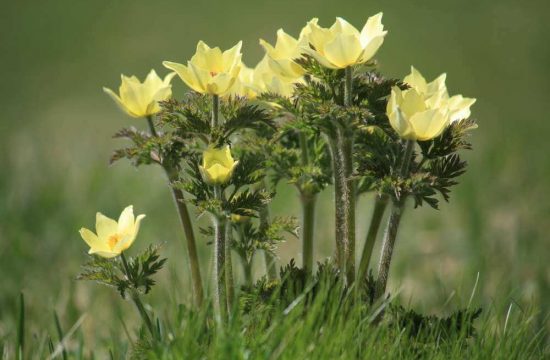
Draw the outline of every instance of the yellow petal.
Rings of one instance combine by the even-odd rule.
[[[411,67],[411,73],[404,78],[404,82],[411,86],[413,88],[420,92],[425,93],[427,90],[427,84],[426,80],[418,70],[412,66]]]
[[[337,17],[335,22],[330,29],[333,33],[338,34],[352,35],[353,36],[359,38],[360,34],[358,30],[352,25],[344,19],[340,17]]]
[[[223,66],[223,71],[230,71],[232,70],[234,66],[238,65],[241,61],[242,54],[241,56],[242,41],[239,41],[235,46],[230,49],[225,51],[222,56]]]
[[[360,61],[359,59],[358,63],[364,63],[372,59],[379,49],[383,43],[384,39],[384,37],[382,36],[378,36],[371,39],[364,48],[363,51],[360,56]]]
[[[384,28],[381,22],[383,14],[381,11],[380,13],[368,18],[367,21],[360,34],[360,41],[364,49],[370,41],[376,37],[380,37],[378,36],[384,37],[388,32],[383,30]]]
[[[122,234],[126,234],[133,233],[134,229],[134,222],[135,220],[133,210],[133,206],[131,205],[125,208],[122,212],[118,220],[117,233]]]
[[[391,125],[393,129],[397,132],[400,137],[407,139],[414,139],[413,129],[410,123],[404,116],[398,106],[395,111],[391,112],[388,116]]]
[[[413,128],[417,139],[423,141],[431,139],[441,134],[441,132],[445,129],[449,122],[448,114],[444,113],[438,109],[432,109],[422,112],[418,113],[414,115],[410,118],[410,122]]]
[[[451,113],[450,117],[451,117],[450,121],[453,122],[460,120],[469,118],[471,114],[470,107],[476,102],[476,98],[466,98],[461,95],[455,95],[448,100],[448,106]]]
[[[113,234],[116,234],[118,227],[118,225],[116,221],[107,217],[99,212],[96,215],[96,230],[99,241],[104,242],[107,238]]]
[[[174,62],[164,61],[163,64],[165,67],[176,72],[179,77],[183,80],[185,84],[191,88],[191,89],[201,93],[205,93],[205,88],[197,79],[194,73],[190,70],[188,66]]]
[[[119,107],[122,110],[132,117],[139,117],[139,115],[134,114],[122,101],[120,97],[110,89],[109,89],[105,87],[103,89],[105,93],[109,95],[115,102]]]

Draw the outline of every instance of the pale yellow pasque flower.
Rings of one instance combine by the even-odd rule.
[[[243,96],[252,99],[263,93],[272,93],[287,97],[292,95],[295,84],[302,82],[301,78],[292,79],[279,76],[269,65],[269,60],[267,55],[252,69],[243,64],[238,78],[229,93],[231,95]]]
[[[205,181],[209,184],[214,185],[221,185],[227,182],[231,177],[236,166],[239,162],[234,160],[231,154],[229,146],[226,146],[222,148],[215,148],[211,147],[205,150],[203,154],[203,163],[200,169]]]
[[[397,87],[393,87],[386,111],[391,125],[396,132],[403,138],[409,140],[419,140],[423,141],[431,139],[439,135],[449,125],[450,119],[450,113],[448,107],[444,104],[434,102],[432,97],[428,97],[413,88],[402,90]]]
[[[476,98],[466,98],[461,95],[455,95],[450,98],[445,82],[446,78],[446,74],[442,74],[430,83],[429,84],[418,70],[411,66],[411,73],[404,78],[404,82],[411,86],[426,97],[431,99],[434,104],[438,103],[442,106],[447,106],[450,113],[450,121],[451,123],[459,120],[466,119],[471,115],[470,107],[476,102]]]
[[[170,82],[175,75],[173,72],[169,74],[163,79],[158,76],[155,70],[151,70],[142,84],[137,77],[133,76],[129,77],[121,75],[121,82],[118,95],[110,89],[104,87],[103,89],[119,106],[123,110],[131,116],[137,118],[153,115],[161,111],[157,101],[165,101],[171,97],[172,91]]]
[[[222,52],[219,47],[211,48],[202,41],[199,41],[196,52],[188,62],[186,66],[182,64],[166,61],[162,62],[165,67],[176,72],[183,81],[192,89],[200,93],[214,95],[224,95],[231,88],[238,76],[241,69],[241,51],[242,41],[230,49]]]
[[[264,49],[267,56],[266,61],[276,74],[280,77],[292,79],[299,78],[304,75],[305,71],[295,60],[301,58],[305,51],[304,49],[307,44],[307,41],[305,35],[308,30],[305,27],[297,40],[282,29],[277,30],[277,38],[275,46],[273,46],[263,39],[260,39],[260,44]]]
[[[96,215],[96,230],[97,234],[85,228],[81,228],[79,232],[84,241],[90,246],[89,254],[95,254],[107,258],[111,258],[120,255],[122,251],[128,249],[134,241],[139,231],[141,221],[146,215],[140,215],[134,218],[133,207],[130,205],[123,210],[117,222],[98,212]]]
[[[310,46],[305,47],[306,52],[312,56],[322,65],[328,68],[335,69],[341,69],[350,66],[367,62],[374,56],[382,44],[387,31],[385,31],[381,22],[382,18],[382,13],[369,17],[361,32],[345,20],[338,17],[333,25],[329,28],[323,28],[319,26],[317,17],[313,19],[305,26],[303,32]]]

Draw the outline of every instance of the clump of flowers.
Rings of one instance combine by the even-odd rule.
[[[123,77],[119,95],[106,91],[129,116],[147,119],[148,132],[130,128],[121,130],[115,137],[130,140],[130,145],[115,152],[111,160],[129,159],[136,165],[157,164],[165,170],[186,239],[195,302],[198,307],[204,304],[202,273],[208,262],[201,264],[197,254],[196,226],[190,214],[209,214],[212,224],[199,232],[212,243],[214,304],[221,324],[227,320],[241,285],[250,288],[262,274],[252,274],[252,262],[255,256],[264,256],[266,281],[277,282],[276,245],[290,236],[301,238],[301,270],[292,261],[289,273],[298,274],[304,285],[321,277],[314,274],[317,196],[331,186],[334,193],[334,255],[323,267],[323,273],[334,274],[346,289],[368,289],[373,301],[384,297],[400,221],[409,198],[416,207],[426,204],[437,209],[440,196],[448,202],[451,188],[467,167],[457,152],[471,147],[467,140],[468,131],[477,126],[470,116],[475,99],[459,95],[449,96],[443,74],[430,83],[413,67],[404,79],[386,78],[379,73],[374,59],[387,36],[380,13],[369,18],[361,31],[339,17],[329,29],[319,26],[316,17],[308,22],[296,38],[279,29],[275,45],[260,39],[266,56],[252,69],[242,63],[241,42],[226,51],[199,42],[195,53],[185,65],[164,60],[163,65],[172,71],[162,81],[153,70],[142,85],[135,77]],[[149,277],[163,265],[155,248],[127,263],[123,254],[136,238],[142,216],[134,218],[132,208],[127,207],[117,222],[98,214],[95,234],[83,228],[81,233],[94,259],[82,277],[116,285],[123,296],[129,288],[134,296],[144,283],[147,292],[152,284]],[[280,180],[295,186],[302,213],[300,227],[292,217],[272,217],[268,208]],[[376,277],[369,275],[373,250],[385,212],[390,212],[385,229]],[[368,220],[354,211],[357,199],[365,193],[374,193],[374,210]],[[182,100],[171,99],[171,81],[175,73],[190,89]],[[369,221],[365,244],[357,258],[357,221]],[[238,254],[245,278],[236,278],[231,253]],[[124,278],[111,277],[111,267],[121,270]]]

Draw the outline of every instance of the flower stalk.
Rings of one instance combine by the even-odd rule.
[[[200,265],[196,243],[193,227],[189,211],[185,202],[185,199],[183,191],[177,188],[170,186],[175,204],[178,212],[179,218],[185,234],[187,250],[189,258],[194,294],[195,303],[199,308],[202,304],[204,299],[204,295]],[[178,173],[171,164],[163,163],[162,166],[166,173],[170,184],[178,180]],[[146,117],[148,123],[151,135],[156,137],[158,135],[151,116]]]
[[[151,334],[152,338],[156,340],[159,340],[158,332],[156,331],[150,318],[143,304],[140,299],[138,291],[135,289],[131,289],[131,298],[135,305],[143,321]],[[126,257],[122,251],[120,255],[125,271],[125,276],[131,281],[133,281]]]
[[[330,140],[334,174],[335,208],[335,220],[336,254],[337,264],[345,275],[347,284],[350,285],[355,281],[355,199],[356,195],[355,186],[355,182],[352,178],[353,166],[352,158],[353,140],[353,136],[346,134],[342,126],[338,126],[336,130],[336,139]],[[345,72],[344,104],[347,108],[352,105],[352,71],[351,67],[346,67]]]
[[[406,196],[402,196],[397,200],[393,200],[392,209],[388,221],[383,242],[378,270],[378,277],[376,285],[375,298],[379,298],[383,296],[385,292],[387,284],[392,257],[398,230],[402,215],[406,198]],[[400,176],[405,178],[408,174],[415,142],[412,140],[407,140],[402,162],[400,169]]]
[[[317,195],[315,192],[303,186],[299,187],[302,212],[302,265],[307,274],[311,275],[313,270],[314,258],[313,241],[314,243],[315,213]],[[308,144],[307,140],[307,136],[302,130],[299,134],[299,140],[300,144],[302,165],[306,167],[310,165]]]
[[[225,228],[226,232],[225,239],[225,267],[226,283],[227,305],[230,312],[233,308],[234,300],[234,282],[231,251],[232,249],[231,242],[232,244],[232,238],[231,233],[232,229],[230,223],[227,219],[221,220],[226,222]]]
[[[361,257],[358,273],[358,277],[359,281],[363,281],[367,276],[375,242],[385,211],[388,205],[388,197],[384,195],[377,195],[375,199],[374,206],[369,228]]]
[[[224,323],[227,319],[227,303],[226,264],[226,243],[225,239],[226,231],[226,220],[219,215],[213,215],[214,237],[215,242],[214,247],[214,291],[215,305],[218,311],[219,318]],[[219,185],[214,186],[214,192],[216,199],[221,199],[221,189]]]

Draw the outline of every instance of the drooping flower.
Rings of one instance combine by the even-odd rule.
[[[432,102],[430,98],[425,96],[413,88],[402,90],[397,87],[393,87],[387,106],[387,113],[390,123],[393,128],[402,138],[410,140],[419,140],[423,141],[431,139],[439,135],[449,125],[450,119],[450,114],[447,106]]]
[[[118,222],[112,219],[107,217],[99,212],[96,215],[96,234],[85,228],[81,228],[79,232],[84,241],[90,246],[89,254],[95,254],[107,258],[111,258],[120,255],[122,251],[128,249],[133,243],[139,231],[141,220],[146,216],[142,214],[134,218],[133,207],[131,204],[123,210],[118,220]]]
[[[476,98],[467,98],[460,95],[449,96],[445,82],[446,78],[446,74],[442,74],[430,83],[428,83],[422,74],[411,65],[411,73],[404,78],[404,82],[406,83],[431,101],[434,105],[439,104],[439,106],[447,106],[450,113],[450,121],[451,123],[459,120],[466,119],[471,115],[470,107],[476,102]]]
[[[345,20],[338,17],[333,25],[329,28],[323,28],[318,25],[318,19],[315,18],[308,22],[303,32],[310,46],[305,47],[306,52],[315,58],[322,65],[328,68],[335,69],[341,69],[350,66],[367,62],[374,56],[382,44],[387,33],[381,23],[382,13],[369,17],[361,32]]]
[[[282,29],[277,30],[277,38],[275,46],[273,46],[263,39],[260,39],[260,44],[265,50],[267,57],[265,60],[273,70],[279,77],[288,78],[292,80],[299,78],[304,75],[305,70],[300,65],[295,62],[295,60],[301,58],[305,51],[304,49],[307,44],[304,31],[303,30],[298,40],[288,34]]]
[[[222,148],[213,148],[211,147],[205,150],[203,154],[203,163],[200,169],[205,180],[208,184],[215,185],[221,185],[229,181],[238,162],[234,160],[231,154],[229,146],[226,146]]]
[[[238,76],[241,69],[241,55],[242,40],[230,49],[222,52],[219,47],[211,48],[202,41],[199,41],[196,52],[188,62],[186,66],[182,64],[166,61],[162,62],[164,66],[176,72],[183,81],[192,89],[200,93],[214,95],[224,95],[231,88]]]
[[[127,77],[121,74],[121,82],[118,95],[110,89],[104,87],[103,90],[118,104],[120,108],[131,116],[137,118],[153,115],[161,111],[157,101],[163,101],[169,99],[172,94],[171,86],[170,82],[175,75],[173,72],[165,76],[164,80],[160,78],[154,70],[151,70],[142,84],[136,76]]]

